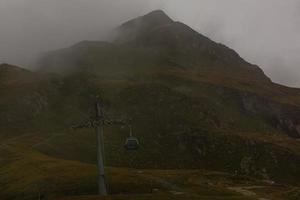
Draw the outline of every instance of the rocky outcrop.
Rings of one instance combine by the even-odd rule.
[[[299,184],[300,172],[299,165],[300,167],[300,155],[284,147],[266,142],[259,139],[247,139],[240,136],[228,134],[210,134],[200,130],[194,130],[184,137],[189,143],[188,148],[196,155],[195,159],[198,159],[200,164],[206,168],[224,171],[228,171],[237,174],[253,176],[270,181]]]
[[[241,93],[240,95],[241,103],[242,107],[246,113],[256,115],[260,115],[269,123],[275,128],[283,132],[286,132],[289,136],[293,137],[300,138],[300,107],[294,105],[290,105],[276,102],[271,100],[267,98],[262,97],[255,94],[247,93]]]

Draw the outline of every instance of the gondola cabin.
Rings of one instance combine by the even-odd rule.
[[[138,150],[139,146],[139,142],[137,138],[130,136],[132,137],[127,138],[124,146],[126,150],[131,151]]]

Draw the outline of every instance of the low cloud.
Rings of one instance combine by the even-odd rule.
[[[174,19],[185,23],[205,35],[234,49],[243,57],[250,62],[260,65],[269,76],[276,82],[296,87],[300,87],[300,0],[228,0],[224,1],[216,0],[115,0],[7,0],[0,0],[0,61],[19,65],[30,68],[37,55],[45,51],[69,46],[82,40],[99,40],[104,38],[108,31],[129,19],[145,14],[153,9],[163,9]]]

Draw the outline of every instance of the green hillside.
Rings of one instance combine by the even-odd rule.
[[[106,163],[112,196],[106,199],[257,199],[263,197],[274,199],[295,199],[299,198],[300,172],[300,90],[275,84],[266,76],[260,68],[245,61],[235,52],[226,46],[214,42],[183,24],[172,20],[161,11],[156,11],[128,22],[116,29],[116,38],[111,42],[91,41],[84,41],[67,48],[47,53],[39,62],[39,71],[31,72],[6,64],[0,65],[0,165],[0,199],[35,199],[36,195],[40,192],[52,198],[73,199],[71,196],[95,194],[95,135],[93,129],[71,130],[72,125],[87,121],[93,114],[93,104],[96,96],[100,94],[104,100],[106,116],[132,118],[133,133],[141,141],[141,148],[136,152],[127,152],[122,148],[129,130],[116,125],[104,127]],[[257,195],[248,196],[239,193],[240,187],[250,187]],[[98,197],[81,196],[74,199],[98,199]]]

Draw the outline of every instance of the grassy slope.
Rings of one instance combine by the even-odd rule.
[[[271,152],[275,149],[281,148],[280,152],[290,151],[294,154],[299,154],[298,142],[279,134],[274,128],[263,122],[258,116],[245,115],[238,109],[229,92],[227,98],[224,92],[220,94],[217,86],[204,81],[196,82],[187,78],[180,78],[172,72],[168,74],[153,71],[142,79],[122,79],[100,78],[96,76],[76,75],[61,79],[54,78],[40,82],[37,88],[35,83],[26,90],[18,87],[7,89],[6,97],[10,97],[12,101],[5,101],[3,105],[11,105],[20,94],[15,92],[20,89],[24,95],[30,96],[34,93],[39,93],[34,99],[46,99],[46,106],[34,117],[26,118],[27,126],[20,122],[12,124],[12,126],[18,125],[19,134],[24,133],[31,133],[33,140],[43,140],[36,143],[30,148],[17,146],[13,152],[23,152],[18,159],[7,165],[7,163],[1,167],[0,171],[3,183],[8,185],[0,193],[0,194],[11,195],[23,191],[27,194],[36,193],[36,185],[46,181],[50,186],[43,186],[51,189],[51,193],[60,194],[80,194],[91,193],[95,183],[90,183],[94,176],[93,168],[95,147],[93,130],[88,129],[75,132],[70,132],[69,128],[72,123],[81,121],[89,115],[89,109],[92,102],[89,95],[100,91],[107,102],[107,111],[111,113],[124,114],[133,118],[134,133],[141,140],[142,146],[138,153],[129,154],[122,149],[123,143],[127,135],[127,130],[116,126],[105,129],[107,164],[111,166],[122,167],[155,168],[194,168],[205,167],[209,169],[232,171],[239,168],[241,160],[248,152],[240,153],[244,139],[258,143],[272,144],[278,146],[270,148]],[[203,132],[208,143],[219,144],[219,148],[204,157],[199,156],[199,152],[195,152],[199,144],[195,144],[189,139],[203,136]],[[15,132],[15,128],[7,127],[0,135],[8,135]],[[229,158],[227,151],[232,151],[232,146],[235,157]],[[276,169],[275,174],[285,175],[282,169]],[[138,191],[144,191],[149,188],[145,183]],[[283,180],[287,183],[298,177],[290,178],[293,173],[287,176],[289,180]],[[200,129],[200,133],[191,132],[191,129]],[[27,144],[26,138],[21,138],[21,143]],[[258,167],[265,168],[268,160]],[[79,185],[72,184],[81,178]],[[85,171],[83,175],[76,173],[76,171]],[[36,103],[28,105],[29,108],[35,107]],[[229,140],[230,146],[223,142]],[[24,166],[24,170],[20,170],[19,166]],[[225,140],[221,134],[227,135]],[[15,156],[7,156],[8,160]],[[26,115],[20,113],[20,118]],[[228,161],[232,166],[227,167]],[[234,139],[236,135],[241,139]],[[39,171],[38,176],[33,176]],[[283,181],[282,177],[276,178]],[[210,133],[213,137],[207,137]],[[51,178],[54,174],[55,178]]]
[[[32,145],[43,142],[43,138],[37,138],[33,135],[24,135],[20,137],[4,141],[1,145],[1,153],[4,149],[11,154],[9,163],[0,167],[0,181],[3,185],[0,189],[1,199],[10,199],[11,196],[15,199],[32,199],[36,198],[39,192],[51,199],[55,198],[64,199],[98,199],[98,197],[63,197],[66,196],[92,194],[96,192],[96,166],[80,162],[68,161],[47,156],[31,149]],[[107,173],[110,193],[114,195],[106,198],[109,199],[121,199],[125,198],[138,199],[199,199],[251,199],[229,190],[228,187],[240,186],[261,186],[266,189],[258,192],[259,196],[270,196],[265,190],[273,190],[274,199],[283,195],[289,188],[282,186],[272,186],[256,180],[241,176],[236,176],[225,173],[201,170],[140,170],[121,168],[107,168]]]

